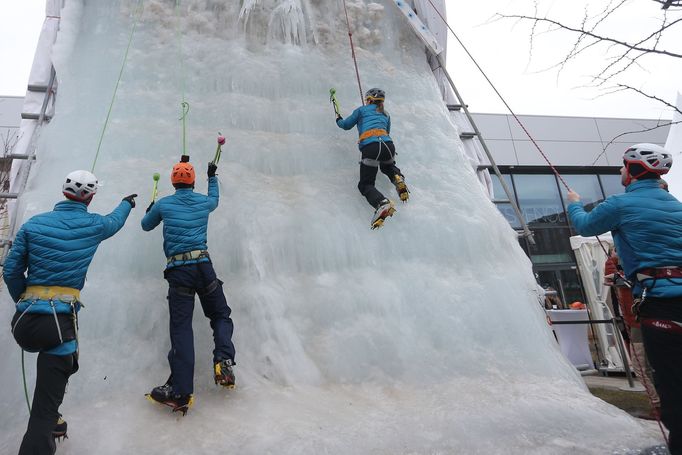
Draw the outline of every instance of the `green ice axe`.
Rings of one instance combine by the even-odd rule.
[[[340,112],[340,108],[336,96],[336,92],[335,88],[330,88],[329,92],[330,94],[330,101],[333,105],[335,113],[337,117],[341,116]]]
[[[216,151],[214,158],[212,162],[213,164],[217,165],[221,156],[222,151],[222,147],[225,143],[226,142],[226,138],[219,131],[219,135],[217,139],[217,143],[218,143]]]
[[[158,173],[154,173],[153,176],[154,183],[152,195],[152,202],[156,202],[155,201],[158,195],[158,183],[160,178],[160,174]]]

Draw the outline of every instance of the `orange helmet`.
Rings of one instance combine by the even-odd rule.
[[[188,184],[193,185],[195,182],[195,172],[193,166],[188,162],[180,162],[175,164],[172,170],[171,175],[171,181],[173,185],[180,183]]]

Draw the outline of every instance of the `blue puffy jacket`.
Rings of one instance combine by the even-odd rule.
[[[112,236],[122,228],[132,208],[130,203],[123,200],[113,212],[105,216],[88,212],[85,203],[66,200],[56,204],[53,211],[34,216],[24,223],[18,232],[5,262],[3,273],[3,278],[12,297],[16,303],[27,286],[58,286],[79,289],[83,288],[88,268],[100,243],[104,240]],[[21,312],[49,314],[55,313],[70,313],[74,311],[70,305],[60,302],[53,303],[46,300],[38,300],[34,302],[23,301],[18,303],[17,310]],[[67,355],[76,351],[76,341],[70,341],[46,352],[57,355]],[[76,305],[75,312],[79,309],[81,305]]]
[[[621,264],[628,279],[636,284],[632,292],[637,296],[641,295],[642,285],[648,288],[647,293],[650,297],[673,298],[682,296],[682,279],[657,279],[652,289],[653,279],[647,279],[640,283],[636,279],[636,272],[643,269],[670,266],[682,266],[682,204],[673,196],[661,188],[655,179],[647,179],[634,182],[625,188],[626,193],[610,196],[587,214],[580,202],[571,203],[568,207],[569,217],[577,232],[583,236],[592,236],[611,231]]]
[[[163,221],[164,252],[167,257],[196,250],[207,250],[207,231],[209,214],[219,205],[219,193],[217,177],[209,177],[208,190],[208,196],[193,192],[193,188],[180,188],[172,195],[163,198],[154,203],[149,211],[141,221],[142,229],[149,232]],[[207,261],[208,259],[198,261],[194,260],[188,261],[177,261],[168,266],[172,266]]]
[[[389,114],[377,112],[377,104],[367,104],[354,110],[350,116],[344,119],[337,119],[337,125],[345,130],[350,130],[357,124],[359,136],[360,136],[359,149],[370,143],[379,141],[388,142],[393,140],[390,137],[391,122]],[[363,135],[369,136],[365,139]],[[382,130],[386,133],[382,135]]]

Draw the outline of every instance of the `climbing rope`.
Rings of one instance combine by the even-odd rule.
[[[182,113],[180,119],[182,122],[182,155],[187,155],[186,148],[186,125],[187,115],[189,111],[189,104],[185,98],[185,74],[183,50],[183,46],[182,33],[180,27],[181,20],[180,13],[180,0],[176,0],[175,6],[176,26],[176,35],[178,43],[179,65],[179,73],[181,97],[181,111]]]
[[[364,105],[364,93],[362,89],[361,80],[359,72],[357,60],[354,46],[349,18],[346,4],[346,0],[343,1],[344,10],[347,24],[349,40],[352,53],[352,58],[353,58],[356,75],[357,80],[360,93],[361,100],[361,104]]]
[[[428,2],[446,26],[480,72],[521,128],[551,169],[558,179],[569,192],[571,189],[555,167],[542,150],[516,114],[476,60],[435,5],[432,0],[428,0]],[[653,405],[653,397],[646,383],[648,382],[645,378],[641,378],[648,396],[652,409],[667,445],[669,443],[668,438],[663,428],[659,413],[655,409]],[[601,240],[598,236],[595,236],[608,259],[609,256]],[[643,371],[641,363],[635,351],[635,359],[641,371]],[[626,324],[626,329],[629,330]]]
[[[567,190],[571,190],[569,186],[550,161],[526,128],[522,122],[482,68],[446,20],[438,9],[431,0],[428,1],[434,10],[472,61],[510,113],[522,129],[526,135],[547,163],[552,171],[566,188]]]
[[[114,89],[111,100],[102,130],[100,136],[94,160],[91,169],[93,173],[99,156],[103,138],[109,122],[110,117],[116,97],[118,88],[125,68],[131,45],[136,28],[143,9],[142,6],[142,0],[138,0],[138,2],[132,27],[130,33],[127,46],[116,83]]]

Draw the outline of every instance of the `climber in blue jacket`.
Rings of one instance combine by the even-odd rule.
[[[105,216],[87,212],[87,208],[96,192],[98,183],[96,177],[88,171],[79,170],[69,174],[61,189],[67,199],[56,204],[53,211],[35,215],[22,225],[17,234],[4,264],[3,277],[10,295],[16,303],[16,312],[12,320],[12,332],[20,347],[29,352],[38,352],[36,384],[28,427],[22,442],[19,455],[52,454],[56,451],[55,438],[66,437],[67,425],[59,413],[69,376],[78,370],[77,314],[81,307],[80,292],[84,285],[88,268],[100,243],[121,229],[135,203],[136,193],[125,197],[113,212]]]
[[[395,159],[396,153],[393,141],[389,135],[391,128],[391,118],[384,109],[385,92],[377,87],[367,91],[365,96],[367,104],[355,109],[351,115],[344,119],[341,115],[337,113],[336,124],[342,129],[349,130],[357,125],[359,136],[358,144],[361,153],[359,190],[371,206],[376,210],[370,228],[375,229],[382,226],[385,219],[395,212],[394,204],[374,186],[378,169],[388,177],[395,187],[401,201],[406,202],[409,198],[409,192],[403,175],[396,165]]]
[[[175,165],[171,173],[171,181],[177,192],[150,205],[141,223],[144,231],[151,231],[163,221],[164,252],[168,259],[164,275],[169,284],[168,299],[170,315],[170,327],[171,349],[168,355],[171,373],[165,384],[154,388],[148,396],[155,401],[169,406],[175,411],[185,414],[192,403],[194,366],[195,360],[192,325],[195,294],[199,296],[204,314],[209,318],[213,331],[215,347],[213,352],[214,378],[215,383],[233,389],[235,382],[233,370],[235,351],[232,341],[233,323],[230,317],[231,312],[222,288],[223,282],[217,279],[207,248],[207,233],[209,214],[218,207],[219,199],[218,179],[215,175],[217,166],[211,162],[208,167],[208,196],[194,192],[195,172],[188,156],[184,155],[182,161]]]
[[[661,401],[661,418],[669,431],[669,448],[672,455],[682,454],[682,203],[664,189],[659,181],[660,176],[667,173],[672,165],[672,155],[658,145],[642,143],[628,148],[623,157],[624,165],[621,169],[621,180],[626,193],[610,196],[588,213],[581,204],[579,195],[572,191],[568,192],[568,212],[572,225],[581,236],[592,236],[611,231],[625,276],[633,285],[633,296],[638,299],[633,309],[641,324],[642,337],[647,356],[654,372],[654,382]]]

